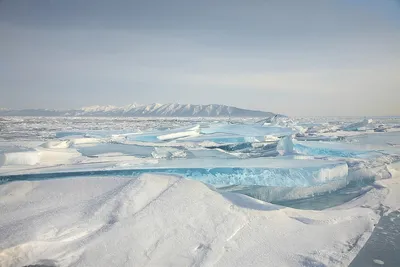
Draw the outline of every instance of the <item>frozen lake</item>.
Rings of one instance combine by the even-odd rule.
[[[398,262],[391,245],[384,245],[384,232],[393,232],[398,225],[396,211],[400,206],[395,195],[399,192],[400,132],[400,119],[395,117],[366,119],[362,118],[298,118],[276,117],[260,121],[256,119],[203,118],[167,119],[101,118],[65,118],[5,117],[0,119],[0,212],[5,215],[0,219],[0,245],[4,252],[0,252],[0,265],[19,266],[28,265],[69,266],[78,256],[81,266],[96,266],[96,255],[102,251],[95,243],[101,240],[122,249],[114,252],[119,258],[106,258],[103,264],[122,264],[121,260],[129,254],[129,264],[161,263],[168,258],[172,264],[180,261],[180,254],[185,255],[184,265],[193,262],[205,266],[217,262],[224,266],[231,266],[235,259],[246,265],[265,265],[266,257],[275,259],[266,266],[347,266],[354,259],[352,266],[376,266],[367,264],[393,263]],[[240,253],[239,246],[253,251],[254,262]],[[161,244],[165,243],[172,247],[183,239],[186,244],[173,251]],[[130,228],[138,230],[130,237],[122,238]],[[116,244],[111,235],[119,236],[125,245]],[[123,249],[131,247],[140,253],[135,255]],[[309,241],[301,241],[317,232],[318,236]],[[260,243],[271,249],[267,253],[259,248]],[[278,249],[272,249],[276,240],[282,240]],[[168,223],[171,213],[175,216],[173,225]],[[247,239],[255,235],[260,237],[257,242]],[[264,220],[272,232],[264,231]],[[149,251],[154,251],[156,256],[144,256]],[[131,218],[135,213],[140,214],[140,220]],[[395,237],[390,241],[397,247],[398,242]],[[195,252],[185,251],[192,246]],[[143,230],[144,225],[149,225],[149,229]],[[147,239],[155,242],[146,244]],[[30,232],[28,225],[34,226]]]

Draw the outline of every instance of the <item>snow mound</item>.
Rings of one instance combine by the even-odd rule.
[[[0,166],[25,165],[37,165],[41,164],[45,165],[48,164],[52,165],[59,164],[71,163],[72,160],[77,158],[82,155],[74,149],[63,149],[65,148],[57,149],[48,149],[44,148],[40,149],[39,148],[32,151],[14,152],[4,153],[0,153]]]
[[[72,142],[68,140],[65,140],[61,141],[49,141],[41,145],[42,147],[47,148],[54,148],[58,149],[65,148],[70,148],[72,146]]]
[[[3,153],[0,157],[0,166],[15,165],[34,165],[39,164],[40,160],[40,156],[38,152],[36,151],[26,151],[22,152],[17,152]]]
[[[3,228],[0,232],[0,266],[21,266],[34,265],[44,261],[51,262],[61,266],[237,266],[304,266],[306,262],[312,262],[321,266],[347,266],[368,239],[379,217],[372,209],[351,207],[320,211],[295,210],[255,200],[245,196],[231,193],[221,194],[196,181],[169,176],[144,175],[137,179],[91,178],[52,180],[33,182],[17,182],[0,185],[0,224]],[[25,192],[29,195],[29,202],[11,192],[18,192],[20,188],[26,188]],[[374,189],[375,195],[382,194],[385,190]]]
[[[153,152],[150,154],[156,159],[163,159],[182,158],[187,158],[191,153],[186,150],[182,148],[177,148],[159,147],[155,147]]]
[[[75,145],[94,144],[95,144],[103,142],[104,141],[98,138],[91,138],[85,137],[87,138],[75,138],[71,139],[71,142]]]

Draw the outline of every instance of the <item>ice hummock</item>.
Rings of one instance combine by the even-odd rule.
[[[238,159],[223,159],[219,158],[211,159],[181,159],[169,160],[172,156],[170,151],[162,151],[167,153],[162,155],[160,150],[158,156],[160,160],[156,163],[133,167],[123,170],[96,170],[65,172],[60,172],[17,175],[6,175],[1,177],[7,181],[18,180],[35,180],[48,179],[48,177],[60,178],[65,177],[90,176],[116,176],[120,177],[129,176],[136,176],[145,173],[156,173],[173,174],[200,181],[213,186],[217,188],[230,186],[283,187],[287,188],[296,187],[306,188],[311,187],[319,188],[318,191],[306,190],[302,193],[297,193],[297,197],[307,197],[314,194],[336,190],[347,185],[348,167],[346,163],[338,161],[310,160],[299,160],[288,158],[263,160],[263,158],[255,158],[242,160]],[[280,200],[285,196],[275,196]],[[178,149],[175,153],[181,153]],[[174,155],[177,159],[180,156]]]
[[[0,170],[6,166],[49,166],[47,165],[53,166],[59,164],[66,164],[73,163],[73,161],[81,156],[79,152],[74,149],[55,149],[37,148],[37,149],[25,151],[15,152],[0,152]]]
[[[152,142],[162,142],[171,141],[184,138],[194,137],[200,135],[200,125],[196,125],[194,126],[181,128],[169,130],[160,131],[156,131],[147,133],[138,134],[126,135],[126,139],[129,140],[133,141]]]
[[[265,140],[265,136],[261,135],[259,136],[253,135],[255,136],[245,136],[237,134],[215,133],[212,133],[208,134],[203,134],[196,137],[189,137],[182,140],[176,140],[179,142],[189,142],[198,143],[207,142],[211,142],[219,144],[239,143],[252,142],[261,142]]]
[[[363,120],[359,122],[353,123],[344,127],[343,130],[346,131],[363,131],[367,130],[367,127],[373,123],[372,119],[370,119],[364,118]]]
[[[348,266],[366,242],[381,216],[399,209],[400,175],[400,118],[377,118],[376,123],[345,132],[342,128],[353,122],[354,118],[280,118],[260,125],[256,120],[242,119],[226,121],[222,119],[149,120],[123,119],[51,118],[41,119],[7,118],[5,130],[0,132],[0,247],[0,266],[70,265],[83,266],[156,266],[173,265],[236,266]],[[41,125],[40,134],[33,131],[32,123]],[[60,138],[55,137],[54,129],[61,131]],[[194,125],[200,125],[200,130],[193,129]]]
[[[224,151],[233,155],[237,155],[237,156],[242,158],[253,157],[267,157],[276,156],[280,153],[277,150],[278,142],[245,142],[243,143],[227,144],[211,146],[207,146],[204,148],[211,149],[216,149]]]
[[[252,195],[252,190],[260,197],[263,189],[262,200],[293,198],[328,193],[344,187],[351,181],[390,178],[391,174],[386,165],[399,160],[394,156],[399,153],[397,132],[379,133],[368,132],[368,138],[355,131],[346,136],[339,130],[343,124],[335,121],[322,123],[308,122],[301,123],[292,119],[275,117],[262,122],[246,121],[226,122],[222,120],[210,121],[185,121],[185,126],[177,127],[154,125],[148,129],[137,130],[137,127],[117,130],[92,130],[74,129],[56,134],[59,138],[48,140],[37,146],[25,151],[5,151],[0,154],[0,172],[7,175],[18,174],[37,174],[36,179],[40,179],[40,175],[63,177],[79,171],[84,176],[89,171],[99,172],[98,175],[118,175],[123,176],[151,172],[160,172],[179,175],[219,187],[247,187],[246,194]],[[315,179],[315,175],[327,178],[321,184]],[[337,168],[343,170],[346,166],[349,170],[338,175]],[[374,147],[366,147],[363,143],[375,144]],[[389,139],[390,145],[385,143],[385,134]],[[289,163],[282,168],[282,162]],[[382,149],[389,155],[383,154]]]

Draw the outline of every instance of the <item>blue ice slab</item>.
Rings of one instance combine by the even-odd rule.
[[[340,180],[345,181],[348,174],[348,168],[346,163],[338,161],[310,160],[276,159],[266,160],[262,158],[248,159],[216,159],[205,158],[201,159],[191,159],[161,160],[157,163],[144,166],[140,166],[127,170],[100,170],[73,172],[63,172],[6,176],[0,177],[7,180],[44,179],[80,176],[133,176],[145,173],[164,173],[181,175],[188,178],[201,181],[214,186],[245,185],[267,186],[298,187],[302,187],[325,184],[333,181]]]
[[[303,199],[330,194],[331,193],[346,188],[349,182],[344,179],[335,179],[323,184],[319,184],[304,186],[269,186],[230,186],[219,188],[220,191],[227,192],[234,192],[243,194],[265,201],[275,203],[286,201]]]
[[[338,141],[342,139],[344,139],[336,136],[330,136],[312,135],[296,135],[295,138],[296,140],[301,141]]]
[[[56,132],[56,138],[64,138],[80,136],[84,137],[103,138],[109,138],[114,135],[122,135],[120,136],[129,135],[137,134],[129,130],[88,130],[84,131],[66,131]]]
[[[198,131],[199,133],[200,129],[198,125],[193,126],[181,128],[178,128],[170,130],[156,131],[140,134],[134,135],[130,135],[126,136],[126,139],[130,141],[151,142],[155,142],[153,143],[168,141],[181,138],[185,138],[185,137],[189,136],[197,131]],[[164,140],[159,137],[164,137],[170,135],[171,135],[171,137]],[[172,137],[175,133],[177,136],[176,138]]]
[[[342,166],[332,166],[333,169],[338,169],[343,168],[343,172],[340,174],[322,178],[321,169],[319,168],[291,168],[287,169],[273,168],[227,168],[227,167],[204,169],[205,168],[191,169],[166,169],[165,173],[177,174],[212,185],[219,187],[223,186],[240,185],[274,186],[289,187],[305,187],[311,184],[324,184],[329,182],[323,182],[319,179],[325,180],[325,178],[329,179],[346,181],[347,171],[345,171],[346,167]]]
[[[193,158],[210,158],[229,159],[237,159],[238,157],[228,153],[223,152],[223,151],[211,149],[188,149]]]
[[[250,142],[230,144],[221,144],[214,146],[208,146],[205,148],[212,149],[216,149],[224,151],[229,153],[233,153],[243,158],[258,157],[271,157],[279,155],[277,150],[278,142],[256,142],[254,143]]]
[[[231,152],[237,151],[240,152],[250,152],[258,148],[262,149],[263,150],[276,150],[278,142],[270,143],[260,143],[244,142],[245,143],[231,144],[226,144],[206,147],[206,148],[213,149],[220,149],[224,151]],[[256,148],[255,144],[257,144],[258,145]]]
[[[76,136],[85,136],[86,132],[71,131],[69,132],[70,131],[67,131],[63,132],[56,132],[56,138],[62,138]]]
[[[237,159],[237,157],[228,153],[224,153],[223,151],[211,149],[188,149],[183,147],[177,146],[172,147],[164,146],[159,147],[149,146],[145,146],[130,144],[106,143],[102,143],[94,146],[81,147],[76,149],[84,156],[91,157],[101,156],[108,153],[120,153],[124,155],[137,157],[138,158],[164,158],[158,154],[163,154],[168,153],[169,150],[172,154],[178,151],[185,152],[184,158],[209,158],[232,159]]]
[[[346,177],[347,165],[333,165],[322,168],[313,167],[303,168],[247,168],[243,167],[239,168],[224,167],[208,168],[142,168],[126,170],[89,171],[62,173],[49,173],[39,174],[17,175],[0,176],[0,183],[5,183],[18,180],[38,180],[53,179],[69,177],[97,177],[102,176],[125,177],[136,177],[142,174],[148,173],[177,175],[209,184],[223,191],[230,191],[239,192],[266,201],[280,201],[298,199],[331,192],[344,187],[348,184]],[[239,191],[238,187],[247,188]]]
[[[243,136],[231,134],[217,133],[213,133],[215,134],[204,134],[198,137],[186,138],[182,140],[179,141],[182,142],[190,142],[199,143],[203,142],[208,141],[221,144],[234,143],[255,142],[264,140],[264,136]]]
[[[210,125],[209,128],[202,128],[200,133],[206,134],[210,134],[221,133],[230,134],[249,137],[262,136],[270,135],[281,136],[291,135],[294,131],[290,128],[280,127],[268,127],[257,125],[247,125],[225,124],[216,124],[214,125]]]
[[[158,138],[157,140],[158,133],[152,133],[154,134],[149,133],[147,134],[130,135],[126,136],[126,139],[130,141],[148,142],[155,142],[153,143],[161,142]]]
[[[83,156],[97,156],[102,154],[111,153],[120,153],[126,155],[138,157],[143,158],[147,157],[151,157],[151,153],[154,151],[154,147],[148,146],[143,146],[127,144],[109,143],[101,143],[103,144],[98,144],[94,146],[85,147],[81,147],[77,149]]]
[[[314,186],[312,194],[307,194],[306,189],[297,193],[304,195],[304,197],[290,198],[289,193],[295,193],[287,189],[286,192],[281,192],[277,197],[277,188],[269,188],[270,190],[263,189],[261,188],[253,191],[249,190],[247,192],[243,190],[235,192],[246,194],[265,201],[269,201],[275,204],[299,209],[316,210],[321,210],[340,205],[364,194],[373,188],[371,185],[374,180],[364,180],[359,182],[351,182],[346,186],[337,190],[334,190],[330,192],[318,194],[318,193]]]
[[[345,158],[362,158],[373,157],[381,154],[375,151],[371,150],[366,150],[360,147],[349,144],[340,143],[322,142],[294,142],[294,149],[297,153],[305,155],[318,156],[338,157]]]

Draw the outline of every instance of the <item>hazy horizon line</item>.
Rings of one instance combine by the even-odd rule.
[[[291,117],[330,117],[334,118],[345,117],[343,118],[350,117],[369,117],[373,118],[396,117],[400,117],[400,114],[390,114],[384,115],[366,114],[360,115],[356,114],[338,115],[299,115],[291,114],[283,112],[275,112],[274,110],[270,110],[257,108],[248,108],[241,106],[234,105],[213,103],[203,104],[184,103],[178,102],[172,102],[166,103],[154,102],[146,104],[147,103],[140,103],[134,102],[130,104],[120,105],[106,104],[102,105],[98,104],[87,105],[79,107],[64,108],[56,109],[58,108],[35,107],[10,108],[4,107],[0,107],[0,111],[5,110],[16,110],[20,111],[27,110],[41,110],[58,111],[81,110],[85,108],[94,107],[98,106],[99,107],[109,107],[122,108],[127,106],[136,105],[136,107],[146,106],[158,104],[163,105],[170,105],[174,104],[183,105],[188,105],[203,106],[216,105],[236,108],[246,110],[252,111],[269,112],[280,115]]]

